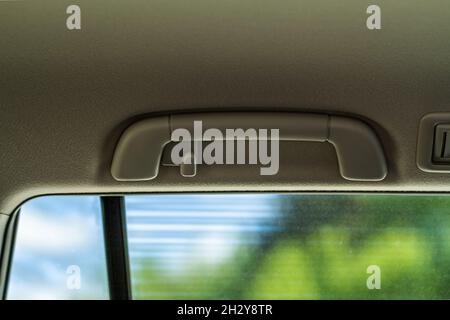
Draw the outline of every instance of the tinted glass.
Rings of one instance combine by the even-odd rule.
[[[133,297],[139,299],[337,299],[343,298],[362,299],[395,299],[450,298],[450,201],[449,197],[428,195],[293,194],[218,194],[176,195],[126,196],[128,239],[130,254]]]
[[[108,298],[108,291],[103,233],[99,198],[92,196],[53,196],[33,199],[21,207],[7,294],[7,299],[103,299]]]

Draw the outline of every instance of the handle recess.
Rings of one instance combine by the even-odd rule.
[[[336,151],[340,173],[344,179],[355,181],[381,181],[387,176],[387,167],[384,153],[380,142],[372,128],[360,120],[354,118],[322,114],[282,112],[211,112],[207,113],[177,114],[151,118],[139,121],[125,130],[118,143],[114,155],[111,170],[112,177],[119,181],[142,181],[154,179],[158,174],[164,149],[171,141],[171,132],[176,129],[183,128],[193,132],[194,121],[202,121],[203,131],[213,127],[225,133],[225,129],[238,128],[245,130],[251,128],[256,129],[279,129],[279,137],[281,141],[295,141],[328,142],[332,144]]]

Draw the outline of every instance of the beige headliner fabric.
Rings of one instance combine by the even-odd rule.
[[[147,1],[77,1],[82,10],[82,31],[67,31],[65,27],[65,10],[71,1],[42,1],[0,2],[0,212],[8,213],[29,197],[47,193],[248,190],[343,190],[450,191],[450,175],[423,173],[415,165],[416,138],[419,120],[425,113],[450,110],[450,6],[447,0],[416,0],[376,1],[382,10],[382,30],[370,31],[365,28],[366,9],[370,2],[357,0],[335,1],[228,0],[224,1],[197,0]],[[113,149],[120,134],[130,123],[147,115],[190,110],[283,110],[322,111],[354,114],[370,122],[381,138],[388,157],[389,174],[384,182],[362,183],[344,181],[338,173],[335,153],[329,145],[309,143],[282,146],[280,174],[275,177],[259,177],[257,167],[232,166],[200,167],[197,177],[189,179],[180,177],[175,168],[163,168],[156,180],[138,183],[120,183],[113,180],[109,172]]]

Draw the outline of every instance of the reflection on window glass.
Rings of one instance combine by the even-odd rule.
[[[201,195],[159,195],[126,197],[128,240],[130,255],[133,296],[138,299],[338,299],[342,298],[361,299],[428,299],[450,298],[448,286],[450,279],[450,198],[445,196],[421,195],[255,194],[205,194]]]
[[[53,196],[34,199],[23,205],[20,212],[12,264],[8,287],[7,299],[103,299],[108,298],[108,289],[100,204],[99,198],[91,196]]]

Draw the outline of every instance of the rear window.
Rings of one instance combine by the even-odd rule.
[[[37,198],[24,205],[19,215],[13,258],[11,264],[7,298],[12,299],[24,298],[37,299],[53,298],[68,299],[106,299],[114,295],[113,291],[126,287],[111,282],[120,281],[111,276],[111,254],[111,237],[104,236],[104,226],[111,225],[112,207],[100,204],[116,197],[123,220],[123,233],[117,233],[124,246],[123,264],[132,299],[141,299],[449,299],[448,284],[450,277],[450,197],[443,195],[364,194],[326,194],[226,193],[212,194],[136,195],[123,197],[59,196]]]

